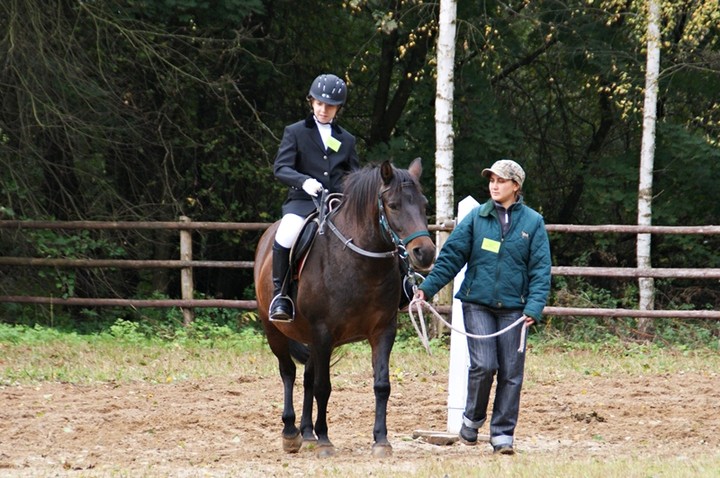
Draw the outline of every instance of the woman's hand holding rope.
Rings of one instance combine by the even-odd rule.
[[[415,286],[415,291],[414,296],[408,307],[408,311],[412,322],[428,354],[431,354],[423,314],[423,307],[431,311],[435,317],[451,329],[470,338],[484,339],[496,337],[508,331],[521,323],[523,324],[518,351],[520,353],[524,352],[524,348],[526,332],[529,327],[535,323],[535,318],[525,315],[523,315],[512,324],[497,332],[487,335],[481,335],[471,334],[453,327],[451,323],[447,322],[426,300],[425,292]],[[419,317],[420,327],[418,327],[413,312],[413,307],[415,307]]]

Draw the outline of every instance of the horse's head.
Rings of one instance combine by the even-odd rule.
[[[393,167],[389,161],[384,161],[380,167],[380,174],[382,181],[378,202],[384,211],[389,231],[395,234],[406,248],[411,265],[416,269],[423,270],[428,270],[434,261],[436,249],[428,231],[426,211],[427,200],[422,192],[419,180],[422,172],[421,160],[417,157],[407,170],[400,169]]]

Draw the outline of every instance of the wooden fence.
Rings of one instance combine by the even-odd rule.
[[[122,306],[138,308],[149,307],[182,307],[185,323],[192,321],[193,308],[211,307],[224,308],[255,309],[257,305],[255,300],[193,299],[193,268],[253,268],[253,261],[201,261],[192,259],[192,232],[213,230],[238,231],[262,231],[271,225],[267,223],[238,223],[192,222],[186,217],[175,222],[42,221],[0,221],[1,229],[89,230],[178,230],[180,243],[180,260],[134,260],[0,257],[0,266],[58,267],[79,268],[124,268],[139,269],[172,268],[181,270],[182,299],[150,300],[111,298],[66,298],[31,296],[0,296],[0,302],[88,306]],[[555,276],[584,276],[638,278],[642,277],[663,278],[688,278],[713,280],[720,279],[720,269],[706,268],[627,268],[554,266],[551,273]],[[548,307],[544,309],[544,315],[555,316],[642,317],[657,318],[666,317],[683,318],[720,319],[720,310],[645,310],[598,308]],[[720,226],[690,226],[686,227],[611,225],[546,225],[549,233],[679,234],[700,235],[720,235]],[[431,225],[430,231],[449,231],[451,227]],[[450,314],[450,305],[438,307],[439,312]]]

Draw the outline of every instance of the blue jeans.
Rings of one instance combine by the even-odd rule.
[[[485,423],[491,390],[495,376],[498,375],[490,427],[491,445],[496,446],[513,444],[514,431],[518,421],[520,398],[524,372],[525,353],[518,351],[522,329],[522,323],[499,336],[487,339],[467,338],[470,362],[468,374],[467,397],[463,420],[464,425],[477,430]],[[472,303],[463,302],[462,306],[466,332],[477,335],[490,335],[510,325],[522,316],[522,310],[493,309]]]

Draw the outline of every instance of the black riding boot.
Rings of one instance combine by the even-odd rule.
[[[293,321],[294,315],[294,307],[291,299],[287,294],[285,285],[289,269],[289,261],[290,249],[281,246],[275,241],[273,247],[272,270],[272,279],[274,291],[272,300],[270,306],[269,317],[271,321],[284,322],[289,322]]]

